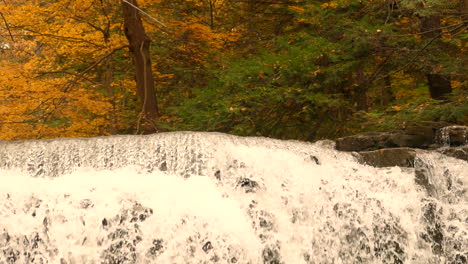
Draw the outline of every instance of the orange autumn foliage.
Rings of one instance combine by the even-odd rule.
[[[0,6],[0,10],[12,26],[14,42],[10,42],[8,50],[1,56],[0,61],[3,70],[0,75],[0,139],[17,139],[94,136],[111,134],[118,128],[125,128],[125,110],[124,97],[134,94],[131,74],[119,74],[129,69],[116,64],[116,60],[129,59],[124,52],[120,52],[126,44],[126,39],[122,32],[119,5],[89,0],[63,1],[39,1],[19,0],[6,2]]]

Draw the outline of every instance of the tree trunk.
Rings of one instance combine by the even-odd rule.
[[[367,88],[366,78],[365,74],[362,68],[358,68],[356,73],[356,77],[358,85],[355,87],[354,94],[354,100],[359,111],[361,110],[366,111],[368,110],[367,94],[368,86]]]
[[[468,23],[467,18],[468,20],[468,0],[460,0],[460,5],[462,21],[465,21],[465,24]]]
[[[134,67],[135,67],[135,77],[137,89],[137,93],[142,105],[142,120],[149,122],[154,130],[156,130],[156,122],[159,116],[159,112],[158,107],[152,70],[150,56],[150,40],[146,33],[138,10],[134,6],[138,6],[136,0],[128,0],[133,6],[127,3],[122,0],[122,4],[125,34],[129,43],[129,49],[132,55]]]
[[[380,102],[381,106],[386,106],[388,105],[395,100],[395,98],[391,88],[391,80],[390,76],[386,76],[383,81],[383,83],[381,87],[381,93]]]
[[[450,77],[451,76],[447,76],[435,73],[428,73],[427,76],[428,85],[431,98],[436,99],[443,99],[452,92]],[[421,32],[423,36],[430,38],[436,38],[440,37],[441,31],[441,19],[439,15],[430,15],[422,18],[421,23]]]
[[[112,105],[112,110],[110,114],[110,117],[109,132],[113,135],[117,134],[117,129],[116,100],[114,88],[112,86],[113,78],[112,63],[111,58],[107,58],[104,65],[104,77],[102,81],[102,84],[105,89],[110,100]]]

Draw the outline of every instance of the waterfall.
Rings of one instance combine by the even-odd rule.
[[[0,263],[58,263],[62,264],[101,263],[105,264],[166,263],[312,264],[353,263],[468,263],[468,163],[436,153],[418,154],[414,168],[387,167],[376,168],[360,164],[352,154],[336,151],[330,141],[311,143],[260,138],[246,138],[216,133],[177,132],[140,136],[117,136],[82,139],[64,139],[33,141],[0,142]]]

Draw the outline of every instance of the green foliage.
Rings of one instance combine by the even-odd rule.
[[[460,45],[463,34],[459,34],[431,42],[421,39],[415,14],[426,16],[454,7],[436,0],[432,8],[424,8],[419,1],[402,1],[399,10],[390,9],[388,1],[377,1],[369,5],[357,0],[345,1],[308,1],[291,9],[297,20],[288,26],[289,33],[278,36],[274,44],[256,55],[248,57],[226,57],[222,71],[210,70],[215,73],[209,85],[193,90],[193,97],[185,99],[177,106],[171,108],[169,114],[175,117],[165,124],[168,129],[221,131],[241,135],[256,135],[307,140],[328,137],[336,137],[364,131],[394,129],[409,120],[438,120],[456,123],[466,123],[467,109],[464,103],[456,100],[463,97],[460,93],[453,96],[448,103],[441,103],[430,99],[424,74],[436,72],[455,76],[463,72],[463,60],[459,59]],[[368,102],[368,111],[357,108],[360,97],[365,96]],[[381,92],[386,89],[391,89],[388,93],[391,98],[382,104]]]
[[[266,53],[246,59],[233,60],[228,66],[229,70],[217,73],[217,78],[208,87],[194,91],[195,97],[185,101],[178,107],[172,109],[180,118],[177,128],[187,130],[213,130],[242,135],[259,135],[283,138],[296,138],[307,139],[319,125],[316,120],[334,119],[335,115],[328,114],[344,110],[346,104],[341,95],[322,91],[319,82],[326,83],[332,92],[332,87],[340,82],[339,72],[348,66],[342,64],[341,69],[332,70],[327,67],[321,68],[317,63],[326,50],[334,49],[334,45],[321,38],[311,39],[292,45],[280,41],[277,53]]]
[[[373,111],[356,113],[347,123],[350,133],[357,133],[371,131],[388,131],[403,127],[406,122],[413,121],[441,121],[455,124],[468,125],[468,93],[465,91],[455,92],[447,101],[440,101],[428,99],[421,99],[415,102],[410,102],[401,106],[392,106],[380,111],[377,110]]]

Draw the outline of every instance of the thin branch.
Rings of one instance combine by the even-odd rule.
[[[437,39],[439,39],[442,35],[444,33],[441,33],[431,39],[425,46],[421,48],[417,54],[411,58],[409,62],[404,65],[396,70],[389,73],[379,78],[373,80],[376,81],[377,81],[402,71],[412,64],[413,64],[416,59]],[[450,31],[455,31],[464,26],[462,25]]]
[[[404,37],[418,35],[422,35],[436,31],[439,31],[443,29],[455,27],[459,27],[459,26],[464,24],[463,22],[458,24],[441,27],[440,27],[426,31],[422,32],[412,33],[407,34],[393,35],[383,35],[383,37]]]
[[[40,36],[49,37],[61,40],[68,41],[74,43],[87,43],[93,45],[93,46],[103,48],[103,46],[80,38],[68,37],[60,36],[52,34],[42,33],[29,29],[23,29],[26,31],[30,32],[34,34],[34,36]]]
[[[74,15],[76,16],[72,16],[68,17],[76,21],[80,22],[85,23],[94,29],[98,31],[103,33],[103,34],[105,33],[103,29],[98,26],[97,26],[93,24],[87,20],[81,17]]]
[[[390,52],[386,57],[383,62],[379,64],[376,70],[372,73],[370,77],[365,80],[364,83],[369,83],[369,84],[373,82],[377,77],[380,72],[384,69],[386,64],[393,54],[393,52]]]
[[[11,31],[7,21],[6,20],[2,12],[0,12],[0,16],[1,16],[8,31],[12,41],[14,42],[14,39]]]
[[[31,121],[18,121],[4,122],[0,122],[0,125],[17,124],[24,124],[39,123],[38,121],[34,121],[30,120]]]
[[[65,71],[48,71],[46,72],[38,72],[39,75],[56,74],[64,74],[71,75],[76,77],[80,77],[80,78],[90,82],[97,85],[98,83],[86,77],[76,73]]]
[[[117,51],[128,47],[128,45],[124,45],[114,49],[110,52],[96,61],[79,74],[76,76],[74,80],[65,87],[64,91],[67,91],[73,87],[79,80],[83,78],[85,74],[97,66],[106,59],[111,56]]]
[[[143,14],[147,16],[156,22],[160,25],[164,27],[168,27],[165,24],[160,21],[144,11],[135,5],[131,3],[126,0],[121,0],[131,6]]]

